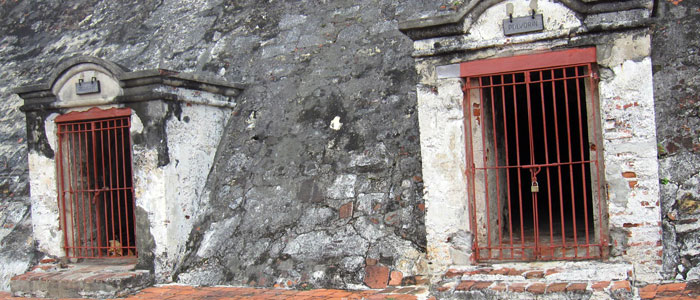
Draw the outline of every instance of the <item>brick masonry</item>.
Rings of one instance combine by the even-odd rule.
[[[333,299],[355,299],[378,300],[384,299],[405,300],[410,300],[425,299],[425,288],[418,287],[390,288],[382,290],[369,290],[355,291],[331,289],[298,290],[280,289],[269,289],[234,287],[199,287],[176,285],[167,285],[165,286],[151,287],[121,299],[162,300],[162,299],[179,300],[204,299],[302,299],[310,300]],[[8,293],[0,292],[0,300],[13,300],[26,299],[28,298],[13,297]]]

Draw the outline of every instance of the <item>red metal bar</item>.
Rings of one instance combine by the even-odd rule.
[[[604,233],[602,224],[597,224],[601,237],[595,242],[591,242],[588,218],[588,179],[585,167],[595,166],[596,184],[591,186],[600,200],[600,167],[596,156],[586,160],[584,144],[594,135],[593,141],[597,141],[596,104],[592,99],[592,111],[583,116],[581,82],[587,77],[591,85],[591,98],[595,97],[594,74],[582,74],[581,69],[593,73],[593,64],[566,66],[536,70],[526,70],[524,83],[517,81],[515,72],[488,75],[490,80],[485,84],[486,74],[478,78],[480,86],[470,86],[471,77],[466,79],[465,89],[465,101],[469,99],[472,88],[481,90],[481,113],[471,115],[471,102],[465,105],[465,136],[467,136],[468,169],[472,215],[471,220],[475,233],[481,225],[477,224],[474,181],[475,170],[484,172],[484,188],[486,211],[487,245],[480,247],[477,239],[473,242],[477,260],[499,260],[516,258],[516,247],[521,251],[517,254],[522,260],[543,259],[575,260],[604,256]],[[497,224],[491,224],[490,192],[489,172],[496,172],[496,186],[501,187],[500,171],[506,169],[506,185],[511,186],[510,170],[530,169],[531,181],[535,181],[542,167],[546,169],[546,193],[533,193],[532,198],[533,233],[525,232],[522,197],[522,173],[518,171],[518,196],[520,219],[520,243],[516,246],[513,236],[514,231],[512,219],[513,210],[511,189],[507,189],[507,193],[501,193],[500,187],[495,193],[498,209],[503,211],[502,201],[507,200],[509,245],[503,242],[503,216],[499,212]],[[485,124],[481,128],[484,166],[477,168],[473,163],[474,153],[471,148],[474,142],[471,136],[472,125],[471,118],[480,117],[483,123],[487,121],[487,114],[483,110],[488,100],[483,93],[490,90],[491,98],[491,114],[493,137],[487,139]],[[518,97],[526,97],[527,113],[530,164],[521,163],[519,128],[518,111]],[[534,150],[543,151],[534,145],[533,101],[538,89],[540,94],[540,109],[542,113],[542,129],[544,136],[544,163],[536,161]],[[516,130],[515,143],[517,164],[511,166],[508,117],[510,111],[507,107],[511,99],[506,99],[506,88],[512,91],[512,106]],[[552,180],[552,168],[556,168],[556,179],[558,188],[561,241],[554,241],[554,223]],[[558,114],[558,102],[563,100],[565,105],[568,161],[562,161]],[[563,166],[569,168],[572,224],[567,227],[564,212],[564,198],[562,171]],[[540,213],[548,213],[549,227],[549,245],[540,245]],[[576,209],[576,204],[583,205],[585,233],[585,244],[578,241],[578,228]],[[549,117],[553,118],[556,149],[556,161],[549,156],[549,136],[551,129]],[[496,124],[498,90],[502,97],[500,105],[503,113],[503,128],[499,131]],[[578,125],[579,158],[574,158],[572,134]],[[584,128],[583,117],[591,116],[589,122],[593,122],[588,140],[583,140]],[[583,186],[582,190],[575,189],[573,173],[575,166],[581,167],[581,176],[575,182],[584,181],[578,186]],[[544,83],[551,84],[552,104],[547,104]],[[539,196],[546,196],[547,208],[540,211]],[[498,230],[498,244],[491,243],[492,230]],[[563,96],[557,97],[557,83],[563,84]],[[597,217],[602,219],[602,201],[598,201]],[[572,246],[568,246],[567,229],[572,229]],[[500,157],[505,150],[505,165],[501,165]],[[518,88],[524,85],[525,95],[518,94]],[[499,135],[505,136],[503,146],[499,145]],[[571,98],[568,94],[576,90],[576,99]],[[568,105],[577,105],[576,111],[571,111]],[[598,253],[591,253],[591,247],[598,247]],[[567,249],[573,249],[573,256],[567,256]],[[511,83],[506,83],[506,75],[513,79]],[[553,116],[549,114],[547,105],[551,105]],[[578,120],[574,122],[572,113],[578,114]],[[487,155],[486,150],[490,148],[496,151]],[[544,74],[550,74],[552,78],[546,79]],[[533,79],[534,74],[539,74],[539,78]],[[531,236],[534,243],[527,243]],[[504,255],[505,251],[510,251],[510,255]],[[495,257],[492,251],[499,251]],[[561,76],[557,76],[556,72],[561,72]],[[482,256],[483,251],[489,254]],[[585,251],[585,255],[578,254]]]
[[[598,204],[599,233],[600,252],[602,257],[606,254],[604,250],[607,243],[607,238],[604,232],[602,222],[603,224],[602,203],[600,169],[598,162],[598,147],[596,147],[596,156],[595,160],[596,172],[596,185]],[[593,132],[594,138],[594,144],[599,142],[598,136],[597,101],[597,75],[595,71],[595,67],[592,63],[588,65],[588,70],[590,74],[589,81],[591,91],[591,103],[592,111],[590,112],[592,116],[591,120],[592,120],[594,128]]]
[[[526,91],[527,103],[528,125],[529,137],[530,160],[531,164],[535,164],[534,149],[533,133],[532,108],[531,98],[530,83],[530,72],[525,72],[525,83]],[[538,226],[537,203],[537,193],[531,193],[532,200],[533,214],[534,240],[535,246],[534,252],[534,257],[538,257],[539,255],[537,250],[539,241]],[[537,181],[536,175],[531,171],[531,184]]]
[[[484,169],[485,198],[484,202],[486,209],[487,228],[490,228],[487,231],[487,245],[488,255],[489,259],[492,255],[491,248],[490,209],[489,204],[489,196],[488,171],[489,169]],[[487,165],[487,157],[485,153],[487,152],[485,126],[484,100],[483,93],[480,93],[480,111],[481,129],[482,151],[485,155],[482,155],[483,166],[486,167]],[[483,78],[479,76],[479,86],[483,85]]]
[[[520,145],[519,132],[519,123],[517,111],[518,111],[517,98],[517,87],[515,73],[511,74],[513,83],[512,87],[515,122],[516,142],[516,148],[517,166],[521,165]],[[524,222],[522,189],[520,188],[518,189],[519,197],[519,216],[520,226],[521,258],[524,258],[525,248]],[[520,170],[517,170],[518,178],[518,186],[522,188],[522,178]]]
[[[133,182],[125,164],[131,164],[131,150],[130,139],[127,135],[130,127],[130,109],[112,109],[105,111],[92,109],[83,113],[72,113],[57,117],[59,150],[57,166],[58,170],[59,200],[61,204],[61,221],[63,225],[66,256],[76,258],[90,258],[103,257],[104,249],[110,249],[109,245],[102,245],[102,235],[111,229],[113,239],[123,244],[116,251],[130,248],[136,250],[130,236],[133,224],[123,224],[123,222],[133,222],[133,212],[126,210],[130,207],[128,202],[133,192]],[[105,220],[111,219],[110,228],[103,227],[101,217],[104,212]],[[105,191],[109,194],[111,205],[107,203]],[[98,175],[101,169],[102,175],[102,183]],[[133,255],[132,251],[127,251],[127,255]],[[124,252],[119,252],[115,256],[121,256]],[[105,116],[114,118],[97,119]],[[117,203],[114,207],[115,195]],[[97,164],[101,161],[102,168]],[[98,144],[101,149],[98,154]],[[98,199],[102,195],[104,199]]]
[[[505,85],[501,85],[501,104],[503,112],[503,117],[504,139],[506,167],[510,165],[509,158],[509,147],[508,130],[506,114],[505,89]],[[510,252],[511,259],[515,258],[514,257],[513,248],[514,247],[513,238],[512,217],[511,199],[511,193],[510,188],[507,188],[508,217],[509,227],[509,238],[511,251]],[[510,170],[506,169],[507,186],[510,187],[511,184],[510,179]],[[505,75],[501,75],[501,83],[505,83]]]
[[[76,195],[79,188],[79,182],[80,174],[75,162],[79,161],[77,157],[78,153],[74,150],[79,148],[75,146],[76,142],[76,138],[74,134],[71,134],[71,144],[70,148],[74,158],[71,162],[72,172],[73,176],[72,177],[74,184],[71,188],[71,200],[76,209],[71,211],[73,223],[77,217],[78,221],[72,232],[77,235],[77,240],[74,239],[73,243],[74,251],[78,251],[78,256],[82,256],[82,249],[78,247],[80,246],[81,235],[79,211],[79,203],[78,198]],[[78,131],[80,126],[74,123],[73,128],[78,127],[78,129],[73,129]]]
[[[565,225],[564,213],[563,194],[562,178],[561,169],[561,165],[557,165],[558,179],[558,183],[560,202],[560,211],[562,247],[562,257],[566,256],[564,249],[566,248]],[[558,117],[559,114],[557,109],[556,88],[556,83],[552,80],[552,93],[554,113],[555,124],[555,128],[557,163],[561,164],[561,159],[559,138]],[[554,71],[552,68],[550,71],[551,78],[554,79],[555,77]]]
[[[566,110],[567,135],[568,147],[568,156],[569,162],[573,162],[572,151],[571,135],[570,118],[568,90],[568,84],[564,79],[564,91],[566,107],[565,112]],[[573,165],[570,165],[569,168],[571,194],[572,214],[572,221],[574,241],[574,245],[578,245],[577,232],[577,228],[575,202],[574,188],[573,175]],[[578,247],[574,247],[574,256],[578,258]],[[562,69],[563,74],[564,76],[566,71]]]
[[[122,201],[125,211],[127,208],[126,201],[128,201],[126,190],[119,190],[119,194],[121,197],[123,192],[124,199],[119,201],[118,206],[118,210],[120,230],[120,237],[121,247],[128,246],[128,239],[124,239],[125,232],[122,230],[129,225],[126,225],[126,220],[124,220],[124,224],[122,224]],[[126,166],[125,153],[124,130],[125,129],[121,128],[115,131],[115,136],[117,136],[117,132],[121,130],[121,145],[120,149],[122,150],[120,155],[118,150],[117,156],[121,156],[121,162],[122,176],[122,184],[120,184],[120,187],[126,187]],[[118,121],[119,125],[123,127],[122,123],[124,122],[124,119],[120,119],[116,121]],[[124,217],[128,218],[125,213]],[[119,249],[119,251],[122,251],[124,249]],[[116,160],[119,161],[119,159]]]
[[[97,253],[96,256],[93,250],[93,256],[97,257],[101,257],[101,247],[102,249],[101,240],[101,223],[99,207],[98,198],[101,192],[101,184],[98,177],[99,171],[97,164],[97,142],[96,133],[100,126],[98,126],[99,122],[93,122],[91,134],[92,138],[93,169],[92,172],[94,176],[94,194],[93,199],[95,214],[97,231],[96,229],[97,240],[96,243],[97,244],[96,249]]]
[[[498,146],[496,125],[495,100],[495,96],[496,98],[494,87],[491,87],[491,98],[489,102],[491,103],[491,120],[493,133],[494,153],[494,162],[497,166],[499,162],[498,150]],[[501,197],[500,192],[500,172],[496,170],[496,193],[497,207],[500,211],[502,208],[500,198]],[[497,217],[498,244],[502,246],[502,232],[501,228],[502,224],[502,214],[498,212]],[[499,256],[502,260],[502,251],[499,251]],[[490,81],[493,83],[494,78],[490,76]]]
[[[118,184],[114,181],[113,174],[114,174],[112,166],[112,157],[113,159],[112,150],[112,143],[111,145],[112,138],[111,136],[112,130],[107,131],[107,145],[108,153],[107,157],[109,161],[108,167],[108,171],[110,178],[110,203],[109,207],[111,224],[111,233],[112,231],[111,239],[116,241],[115,236],[116,237],[114,223],[115,225],[114,214],[114,185]],[[108,126],[111,130],[111,125],[114,121],[109,119]],[[108,241],[108,245],[110,245],[110,241]]]
[[[127,222],[127,238],[131,232],[129,225],[133,225],[134,230],[136,225],[133,223],[135,220],[135,214],[134,210],[135,204],[134,194],[133,177],[133,166],[131,165],[129,167],[130,172],[128,178],[128,191],[131,197],[130,198],[131,206],[131,210],[127,212],[131,217],[131,222]],[[131,164],[133,162],[132,152],[131,137],[130,139],[131,118],[126,119],[127,124],[125,128],[125,132],[124,135],[130,137],[127,140],[127,146],[125,149],[129,156],[128,162]],[[136,237],[134,235],[134,242],[129,244],[129,246],[133,251],[133,256],[137,255],[137,250],[135,246],[135,241]],[[131,241],[130,239],[127,240]]]
[[[106,172],[108,164],[111,164],[109,157],[105,157],[105,134],[109,132],[108,121],[104,120],[105,121],[101,121],[101,129],[100,133],[101,145],[101,150],[103,181],[103,189],[101,203],[103,207],[104,213],[104,224],[99,224],[104,226],[107,231],[109,215],[108,217],[107,198],[107,194],[111,194],[111,188],[112,186],[110,177],[108,177]],[[109,236],[108,232],[105,232],[105,238],[104,253],[106,256],[110,245],[109,240],[108,241]],[[102,249],[99,256],[103,256]],[[108,161],[106,166],[105,161]],[[109,138],[107,136],[107,141]]]
[[[591,48],[574,49],[526,55],[489,59],[460,63],[460,77],[469,77],[488,74],[503,73],[512,73],[520,71],[530,70],[549,67],[591,63],[596,61],[596,47],[589,47]]]
[[[68,247],[69,245],[67,233],[66,207],[65,194],[65,183],[63,163],[64,159],[63,148],[63,132],[64,126],[59,124],[58,129],[58,170],[57,172],[59,177],[59,194],[58,192],[59,200],[59,204],[61,211],[60,216],[63,226],[61,229],[64,233],[63,235],[64,239],[64,248],[66,252],[66,256],[70,256],[68,252]]]
[[[549,159],[548,146],[548,132],[547,128],[545,103],[544,90],[544,83],[538,83],[540,90],[540,96],[542,115],[542,124],[544,132],[545,158],[545,162],[548,164],[550,163]],[[551,184],[549,168],[546,168],[547,186],[549,217],[550,243],[550,247],[553,247],[553,225],[552,214],[551,191]],[[542,80],[545,72],[538,71],[540,80]]]
[[[112,108],[104,110],[97,108],[91,108],[90,110],[83,112],[74,111],[57,117],[54,120],[54,122],[59,123],[82,121],[94,120],[99,119],[106,119],[113,118],[126,117],[131,115],[131,108]]]
[[[579,126],[579,132],[580,160],[583,161],[585,160],[584,151],[583,129],[581,107],[581,92],[580,88],[579,79],[575,79],[576,84],[577,98],[577,107]],[[585,164],[581,164],[582,179],[583,186],[582,190],[583,194],[584,208],[584,218],[585,236],[586,244],[590,243],[589,239],[588,224],[588,205],[587,190],[585,170]],[[590,250],[587,246],[586,251],[586,256],[590,256]],[[579,68],[577,67],[573,69],[575,70],[575,74],[578,76],[579,72]]]

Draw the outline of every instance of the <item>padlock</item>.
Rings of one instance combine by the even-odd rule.
[[[533,181],[532,184],[531,188],[531,192],[535,193],[539,192],[539,186],[537,181]]]

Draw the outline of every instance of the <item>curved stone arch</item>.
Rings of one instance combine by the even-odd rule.
[[[54,69],[46,82],[47,86],[47,89],[52,89],[55,85],[57,80],[67,72],[68,72],[76,66],[82,64],[93,64],[99,66],[110,73],[115,78],[116,78],[129,71],[128,69],[115,63],[97,57],[91,56],[80,55],[78,56],[70,57],[60,61]]]
[[[469,0],[462,5],[455,13],[446,15],[404,21],[399,23],[399,30],[405,33],[413,40],[417,40],[441,36],[447,36],[463,34],[468,32],[472,25],[486,10],[508,0]],[[596,3],[601,1],[586,2],[579,0],[554,0],[576,13],[583,19],[586,15],[623,11],[637,9],[651,9],[653,5],[653,0],[643,0],[621,1]]]

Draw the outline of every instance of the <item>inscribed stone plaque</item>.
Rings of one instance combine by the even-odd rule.
[[[510,18],[503,20],[503,28],[505,36],[539,31],[541,31],[544,29],[543,24],[543,17],[541,13],[536,15],[532,16],[519,17],[510,19]]]

